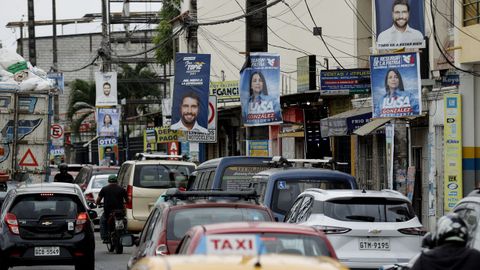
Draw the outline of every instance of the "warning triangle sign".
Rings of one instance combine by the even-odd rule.
[[[38,163],[31,150],[32,149],[28,149],[25,154],[22,158],[20,162],[19,161],[19,166],[30,166],[37,167],[38,165]]]

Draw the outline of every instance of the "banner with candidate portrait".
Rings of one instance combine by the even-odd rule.
[[[117,92],[117,72],[95,72],[96,96],[96,107],[103,107],[114,106],[118,105]]]
[[[99,137],[98,139],[98,143],[99,165],[102,166],[115,166],[119,165],[119,159],[118,138],[112,137]]]
[[[424,1],[422,0],[376,0],[375,3],[376,28],[377,40],[377,49],[382,50],[388,50],[402,48],[425,48]]]
[[[422,113],[421,90],[421,82],[419,60],[419,53],[403,53],[401,54],[396,54],[378,55],[370,56],[371,82],[373,106],[372,118],[418,116]]]
[[[257,126],[278,124],[283,122],[280,104],[280,57],[278,54],[266,53],[249,53],[245,67],[240,73],[240,80],[239,84],[242,115],[244,126]]]
[[[170,130],[193,131],[203,133],[208,133],[208,106],[210,75],[210,54],[177,53],[175,56],[175,69],[174,88],[172,104],[172,114]]]
[[[97,135],[101,137],[118,137],[119,132],[119,128],[120,108],[97,108]]]

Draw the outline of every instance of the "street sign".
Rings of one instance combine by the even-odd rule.
[[[51,126],[50,133],[53,145],[62,146],[63,146],[64,142],[64,130],[63,125],[57,124],[52,124]]]
[[[19,166],[24,166],[37,167],[38,165],[38,163],[30,148],[29,147],[26,152],[22,158],[19,163]]]

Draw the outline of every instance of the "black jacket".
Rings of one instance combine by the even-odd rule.
[[[450,242],[423,252],[412,267],[411,270],[418,270],[422,269],[435,270],[475,270],[480,269],[480,251],[464,246],[464,244],[459,242]]]

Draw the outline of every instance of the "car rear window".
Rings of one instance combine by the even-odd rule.
[[[16,201],[9,212],[13,213],[19,219],[32,219],[39,220],[48,217],[56,218],[75,219],[78,213],[84,211],[83,207],[80,204],[79,200],[73,196],[58,194],[44,193],[46,194],[37,194],[18,197]]]
[[[336,199],[323,202],[315,201],[313,213],[323,212],[327,216],[338,220],[354,222],[402,222],[410,220],[416,216],[410,203],[402,200],[389,199],[374,197],[363,197],[361,198],[348,198]]]
[[[307,179],[301,179],[297,180],[291,180],[287,181],[283,180],[279,180],[275,182],[271,204],[271,208],[274,212],[284,214],[284,215],[289,211],[298,195],[307,189],[311,188],[332,189],[352,189],[352,186],[346,181],[342,181],[341,179],[329,180],[325,180],[317,179],[319,180]]]
[[[93,181],[91,185],[93,189],[100,189],[108,184],[108,177],[111,175],[98,175],[94,176],[92,181]]]
[[[250,188],[253,176],[259,172],[269,169],[269,165],[257,166],[241,165],[232,166],[226,167],[223,173],[222,177],[222,181],[221,190],[239,190],[246,189]]]
[[[171,212],[168,218],[167,227],[167,240],[180,240],[189,229],[194,226],[199,225],[221,223],[226,222],[249,221],[272,221],[270,215],[266,211],[258,209],[234,207],[217,207],[193,208],[183,209]]]
[[[188,182],[188,178],[194,170],[194,166],[185,165],[163,164],[146,164],[144,165],[137,165],[135,169],[134,180],[134,186],[138,187],[151,188],[161,188],[186,187]]]

